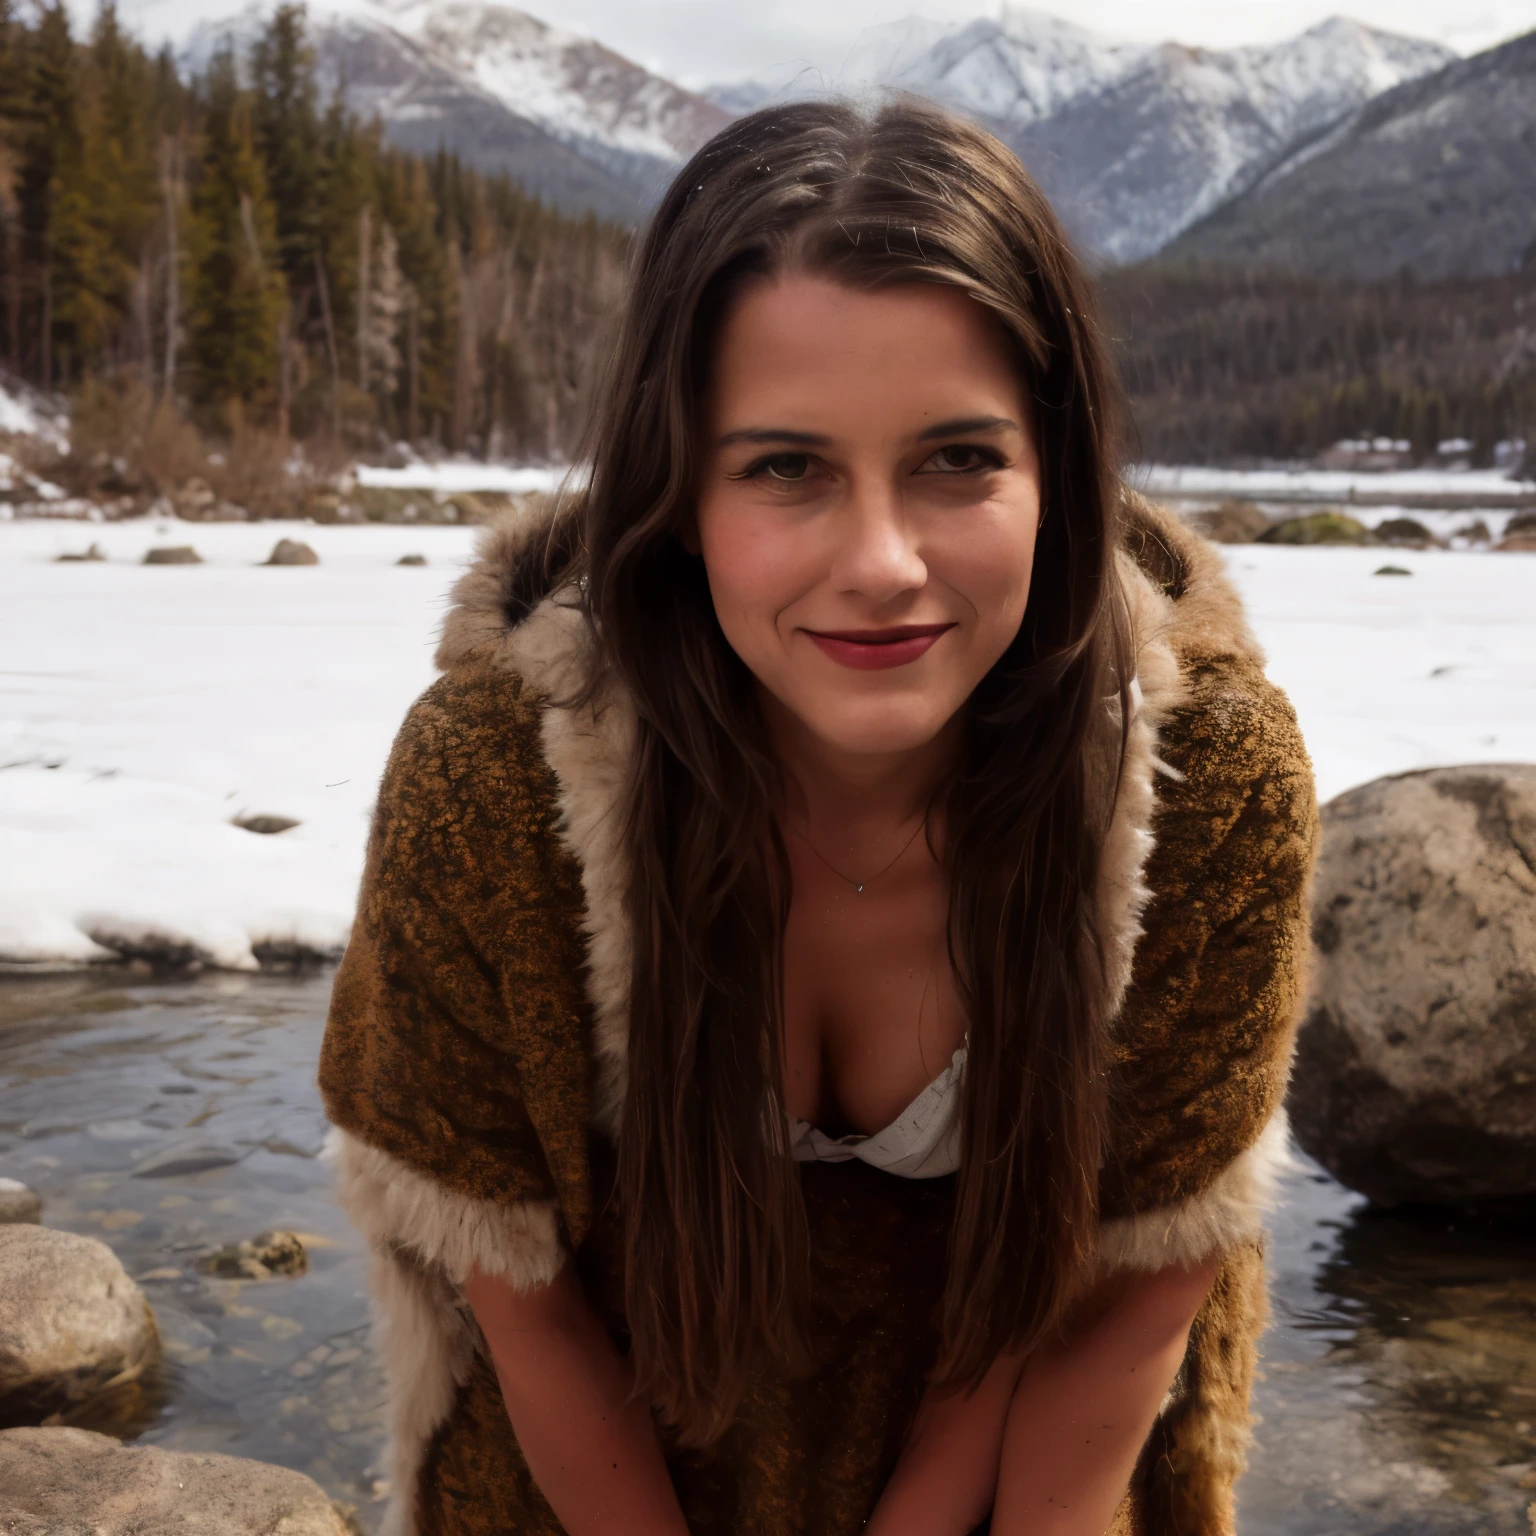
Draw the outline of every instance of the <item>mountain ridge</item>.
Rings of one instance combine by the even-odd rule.
[[[1169,260],[1244,262],[1326,276],[1371,280],[1409,272],[1421,280],[1506,274],[1536,267],[1536,35],[1534,31],[1372,98],[1320,140],[1303,146],[1243,194],[1187,230],[1161,254]]]

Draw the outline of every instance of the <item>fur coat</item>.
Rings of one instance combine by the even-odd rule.
[[[519,1455],[489,1358],[459,1288],[472,1268],[532,1288],[572,1261],[621,1347],[625,1339],[613,1140],[625,1093],[629,954],[620,814],[636,727],[633,703],[613,689],[586,708],[563,707],[581,673],[585,631],[558,592],[527,608],[519,563],[531,530],[495,529],[457,590],[437,658],[443,674],[411,708],[384,772],[354,934],[336,980],[320,1073],[344,1204],[370,1243],[382,1352],[391,1383],[392,1531],[397,1536],[553,1536],[561,1529]],[[1310,769],[1290,705],[1270,682],[1217,553],[1165,514],[1133,498],[1120,576],[1134,624],[1140,691],[1098,898],[1114,961],[1116,1075],[1111,1146],[1101,1179],[1101,1253],[1105,1267],[1150,1270],[1219,1253],[1222,1263],[1113,1529],[1124,1536],[1222,1536],[1234,1530],[1234,1489],[1249,1438],[1249,1392],[1265,1310],[1261,1220],[1287,1142],[1282,1107],[1307,948],[1306,902],[1317,824]],[[671,1470],[692,1529],[710,1536],[855,1536],[895,1461],[932,1357],[953,1179],[901,1180],[856,1163],[801,1167],[813,1249],[812,1339],[821,1369],[807,1380],[759,1370],[731,1430],[708,1452],[677,1452]]]

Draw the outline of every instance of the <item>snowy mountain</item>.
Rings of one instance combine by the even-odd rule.
[[[720,107],[646,70],[591,38],[568,32],[507,6],[422,0],[397,5],[370,0],[324,0],[310,10],[310,28],[324,91],[341,87],[351,108],[365,118],[378,117],[390,142],[421,154],[447,147],[483,170],[502,171],[557,205],[584,208],[612,218],[635,219],[652,203],[681,159],[731,119]],[[193,31],[182,57],[195,67],[227,39],[238,46],[256,34],[265,7],[254,5],[235,19]]]
[[[631,221],[645,213],[682,159],[735,116],[773,100],[892,87],[930,97],[977,118],[1020,152],[1085,249],[1117,262],[1149,256],[1389,88],[1439,69],[1453,56],[1442,47],[1335,18],[1281,44],[1226,50],[1112,41],[1042,12],[1006,5],[999,15],[953,24],[912,17],[864,31],[834,80],[802,68],[786,78],[743,81],[699,95],[641,67],[594,39],[555,27],[515,8],[466,0],[319,0],[309,19],[325,87],[341,87],[354,111],[379,119],[389,140],[421,154],[448,147],[482,169],[504,171],[555,204]],[[195,33],[183,54],[194,65],[222,41],[246,42],[260,24],[263,2],[235,19]]]
[[[1277,45],[1220,50],[1115,42],[1038,11],[1006,6],[1000,16],[947,26],[910,19],[866,31],[836,81],[796,80],[754,87],[740,83],[707,93],[734,110],[785,96],[886,86],[929,97],[979,119],[1019,152],[1084,246],[1115,261],[1130,261],[1149,255],[1227,199],[1244,191],[1303,142],[1347,116],[1381,91],[1439,68],[1454,56],[1439,44],[1387,34],[1338,17]]]
[[[1173,244],[1170,256],[1261,263],[1339,277],[1376,280],[1408,269],[1425,280],[1510,274],[1536,265],[1536,31],[1378,96],[1349,118],[1287,158],[1246,195],[1224,206]]]

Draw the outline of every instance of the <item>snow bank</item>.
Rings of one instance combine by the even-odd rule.
[[[432,491],[445,495],[480,492],[511,494],[554,491],[569,471],[562,467],[518,467],[471,461],[421,462],[398,470],[360,465],[356,471],[358,485],[371,488]]]
[[[0,527],[0,958],[42,965],[81,963],[115,954],[176,955],[246,969],[265,956],[336,953],[348,932],[376,782],[401,714],[432,677],[431,653],[448,586],[473,547],[473,530],[451,527],[119,523],[88,526],[19,521]],[[1536,759],[1536,556],[1238,546],[1228,556],[1278,680],[1296,702],[1325,797],[1379,775],[1438,763]],[[302,538],[320,553],[319,567],[258,568],[279,536]],[[193,543],[207,563],[184,568],[138,565],[149,545]],[[301,825],[272,837],[231,825],[241,814],[287,815]],[[52,564],[91,540],[109,557],[104,563]],[[1373,575],[1387,559],[1414,572],[1410,578]],[[404,553],[425,554],[426,568],[395,566]]]
[[[1174,498],[1228,496],[1258,501],[1315,498],[1347,502],[1359,494],[1372,497],[1454,497],[1459,503],[1470,497],[1493,507],[1536,494],[1536,482],[1513,480],[1503,470],[1467,470],[1335,471],[1304,468],[1242,471],[1198,466],[1142,465],[1132,471],[1133,481],[1149,495]]]
[[[0,435],[21,435],[38,437],[53,446],[63,448],[66,439],[59,413],[45,405],[43,398],[23,386],[0,379]]]

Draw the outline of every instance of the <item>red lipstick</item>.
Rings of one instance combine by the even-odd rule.
[[[822,631],[804,631],[824,653],[839,664],[857,670],[884,670],[908,665],[923,656],[943,634],[956,626],[952,622],[922,625],[905,625],[856,630]]]

